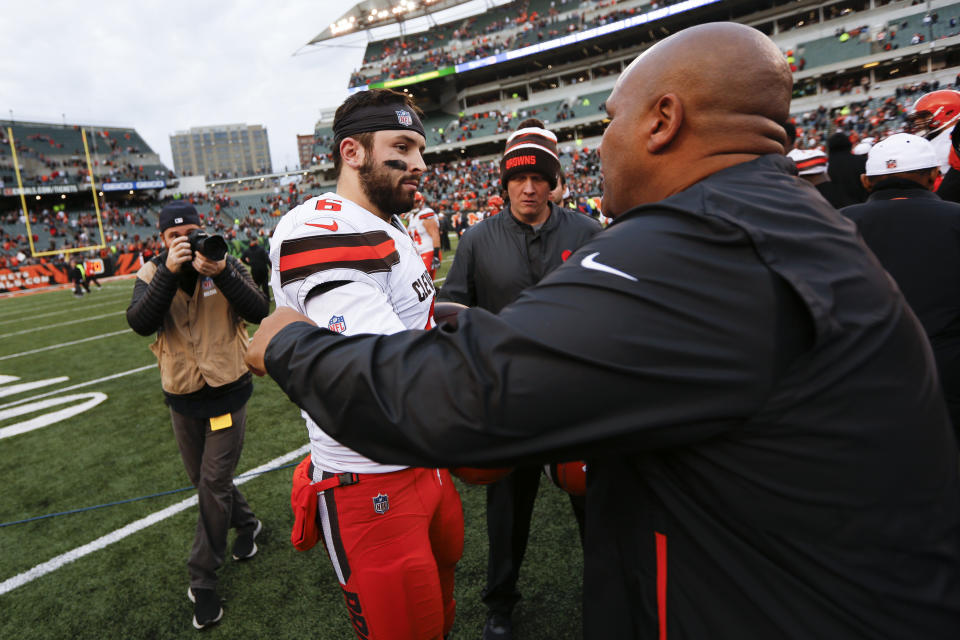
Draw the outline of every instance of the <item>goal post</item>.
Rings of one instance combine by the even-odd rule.
[[[104,249],[106,245],[95,177],[90,157],[89,145],[87,140],[86,129],[82,128],[80,130],[83,142],[86,163],[99,233],[100,243],[81,247],[62,248],[46,251],[37,251],[33,239],[33,234],[31,228],[30,215],[27,205],[24,186],[12,127],[7,127],[7,137],[10,145],[19,194],[24,215],[31,257],[41,257],[55,255],[67,254]]]

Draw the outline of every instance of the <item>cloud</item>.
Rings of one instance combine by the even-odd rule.
[[[51,2],[27,2],[5,9],[0,35],[9,54],[0,58],[0,94],[8,103],[0,105],[0,118],[8,118],[12,109],[14,119],[134,127],[172,169],[169,134],[196,126],[239,123],[260,124],[267,127],[274,169],[297,165],[296,133],[311,133],[322,109],[334,107],[346,96],[350,72],[360,64],[364,47],[330,49],[296,57],[292,54],[343,12],[343,5],[330,2],[277,3],[277,7],[250,0],[206,5],[186,0],[173,0],[160,4],[97,2],[81,3],[58,0]]]

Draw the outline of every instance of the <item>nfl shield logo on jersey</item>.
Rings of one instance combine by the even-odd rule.
[[[328,323],[328,330],[339,333],[343,333],[346,329],[345,321],[343,316],[339,316],[333,315]]]
[[[412,126],[413,122],[410,112],[403,110],[398,110],[394,112],[396,113],[399,124],[406,126]]]
[[[378,493],[378,495],[372,498],[375,513],[382,514],[387,512],[389,508],[389,498],[387,494]]]

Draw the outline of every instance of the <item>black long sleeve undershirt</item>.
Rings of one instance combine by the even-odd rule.
[[[158,263],[156,272],[150,283],[137,279],[131,302],[126,313],[128,323],[136,333],[146,336],[158,331],[180,284],[180,278],[165,266],[165,251],[155,259]],[[269,312],[269,301],[261,290],[256,286],[247,270],[236,258],[228,255],[226,267],[222,272],[213,278],[214,283],[227,299],[237,314],[248,322],[259,324]]]

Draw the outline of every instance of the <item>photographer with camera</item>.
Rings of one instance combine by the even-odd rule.
[[[158,218],[164,251],[140,267],[127,315],[128,324],[140,335],[157,334],[151,349],[158,359],[165,400],[170,409],[173,429],[187,474],[198,491],[199,513],[193,546],[188,561],[190,580],[188,596],[194,604],[193,627],[201,629],[220,620],[224,611],[216,593],[217,569],[223,564],[229,528],[239,531],[231,551],[235,561],[249,558],[257,553],[255,538],[263,527],[232,480],[241,453],[245,431],[246,405],[253,388],[244,360],[249,338],[245,322],[259,323],[269,312],[269,303],[239,260],[226,254],[227,244],[221,236],[209,235],[200,227],[200,218],[194,206],[182,200],[165,205]]]

